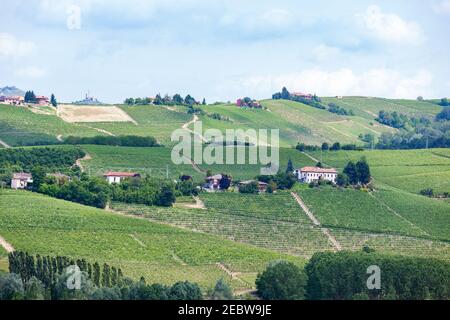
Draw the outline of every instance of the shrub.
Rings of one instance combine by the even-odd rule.
[[[233,299],[233,293],[231,287],[225,282],[223,278],[222,278],[217,281],[217,282],[215,286],[208,294],[209,298],[212,300],[229,300]]]
[[[433,189],[429,188],[425,189],[424,189],[420,191],[420,194],[424,196],[431,197],[435,196],[434,195],[434,193]]]
[[[306,276],[302,270],[293,263],[282,261],[271,265],[262,273],[258,275],[256,283],[258,294],[261,298],[268,300],[299,300],[304,299],[305,294]]]

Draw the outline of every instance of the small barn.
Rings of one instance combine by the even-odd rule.
[[[260,193],[263,193],[267,191],[268,185],[267,183],[259,181],[253,180],[249,180],[247,181],[242,181],[238,183],[239,188],[243,186],[246,186],[252,183],[257,183],[258,185],[258,189]]]
[[[33,176],[29,173],[14,173],[12,178],[11,181],[11,188],[14,189],[23,189],[27,188],[28,184],[33,182],[32,177]]]
[[[138,173],[128,172],[114,172],[110,171],[105,174],[104,175],[109,184],[117,183],[117,184],[121,183],[124,179],[135,178],[139,178],[142,176]]]

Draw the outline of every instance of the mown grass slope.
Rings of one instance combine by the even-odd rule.
[[[171,283],[181,280],[197,281],[203,288],[213,286],[217,278],[224,277],[232,281],[216,264],[222,263],[235,272],[241,272],[252,276],[265,268],[266,264],[275,259],[283,258],[302,264],[303,260],[262,249],[204,234],[180,229],[139,219],[132,218],[24,191],[3,191],[0,197],[0,234],[18,250],[28,251],[33,254],[50,255],[63,255],[73,257],[83,257],[90,261],[106,262],[121,267],[125,274],[137,279],[143,274],[148,282]],[[234,287],[252,287],[253,283],[244,283],[236,280],[231,282]]]
[[[380,98],[366,97],[344,97],[343,99],[331,98],[321,98],[325,104],[334,103],[348,110],[352,110],[356,115],[372,121],[378,116],[379,111],[383,110],[389,112],[396,112],[414,117],[419,117],[423,116],[428,117],[433,117],[442,110],[442,107],[431,103],[413,100],[397,100]]]
[[[393,132],[394,129],[384,126],[376,124],[364,117],[356,116],[342,116],[309,106],[301,103],[284,100],[265,100],[261,103],[266,109],[256,109],[240,108],[234,105],[211,105],[201,108],[209,114],[218,113],[229,120],[216,120],[206,116],[202,116],[201,119],[205,128],[217,128],[223,130],[227,128],[256,129],[280,129],[280,145],[286,147],[295,146],[298,142],[319,145],[323,142],[327,142],[332,143],[338,141],[342,143],[361,143],[358,137],[361,134],[370,133],[378,136],[383,132]]]
[[[153,136],[160,142],[166,144],[170,144],[170,138],[173,131],[179,128],[181,128],[184,123],[188,122],[192,119],[192,115],[186,113],[187,108],[181,107],[170,107],[149,105],[143,106],[131,106],[121,105],[119,107],[135,120],[136,124],[129,122],[90,123],[89,126],[105,130],[116,135],[128,135],[149,136]]]
[[[100,135],[102,134],[92,129],[75,124],[66,123],[54,114],[38,114],[30,110],[30,108],[5,105],[0,105],[0,139],[13,146],[18,145],[31,144],[42,141],[53,142],[57,142],[57,135],[67,136],[71,135],[78,136],[91,136]]]

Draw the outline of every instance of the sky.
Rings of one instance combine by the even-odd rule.
[[[450,0],[414,0],[358,1],[238,0],[2,0],[0,4],[0,87],[11,85],[45,95],[55,94],[59,101],[70,102],[81,99],[88,91],[103,102],[118,103],[129,97],[143,97],[161,94],[190,94],[199,100],[206,98],[208,102],[231,101],[244,96],[260,99],[268,98],[284,86],[290,90],[326,96],[360,95],[393,98],[440,98],[450,95]]]

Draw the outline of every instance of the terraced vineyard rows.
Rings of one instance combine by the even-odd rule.
[[[133,214],[142,215],[149,219],[183,227],[192,230],[218,235],[228,239],[297,256],[308,258],[316,251],[334,250],[320,229],[313,225],[298,205],[288,193],[273,195],[256,195],[258,196],[225,193],[227,194],[202,194],[201,197],[208,210],[179,209],[181,208],[158,209],[141,206],[134,206],[114,204],[113,209]]]
[[[125,274],[136,279],[143,274],[149,282],[171,283],[181,280],[197,281],[204,288],[213,285],[218,278],[223,277],[228,278],[226,274],[216,266],[218,262],[223,263],[232,270],[253,276],[259,271],[263,270],[267,263],[276,259],[285,258],[300,264],[304,263],[302,259],[286,256],[262,249],[226,240],[206,234],[197,233],[137,219],[126,217],[96,209],[23,191],[4,191],[0,197],[0,234],[19,250],[28,251],[33,254],[62,255],[73,257],[84,257],[91,261],[107,262],[122,268]],[[243,283],[230,280],[235,288],[243,287]]]
[[[352,230],[347,230],[332,228],[330,230],[345,250],[360,250],[362,247],[367,246],[380,252],[388,254],[412,256],[430,258],[435,258],[450,261],[450,244],[447,242],[410,237],[405,236],[363,232]]]

